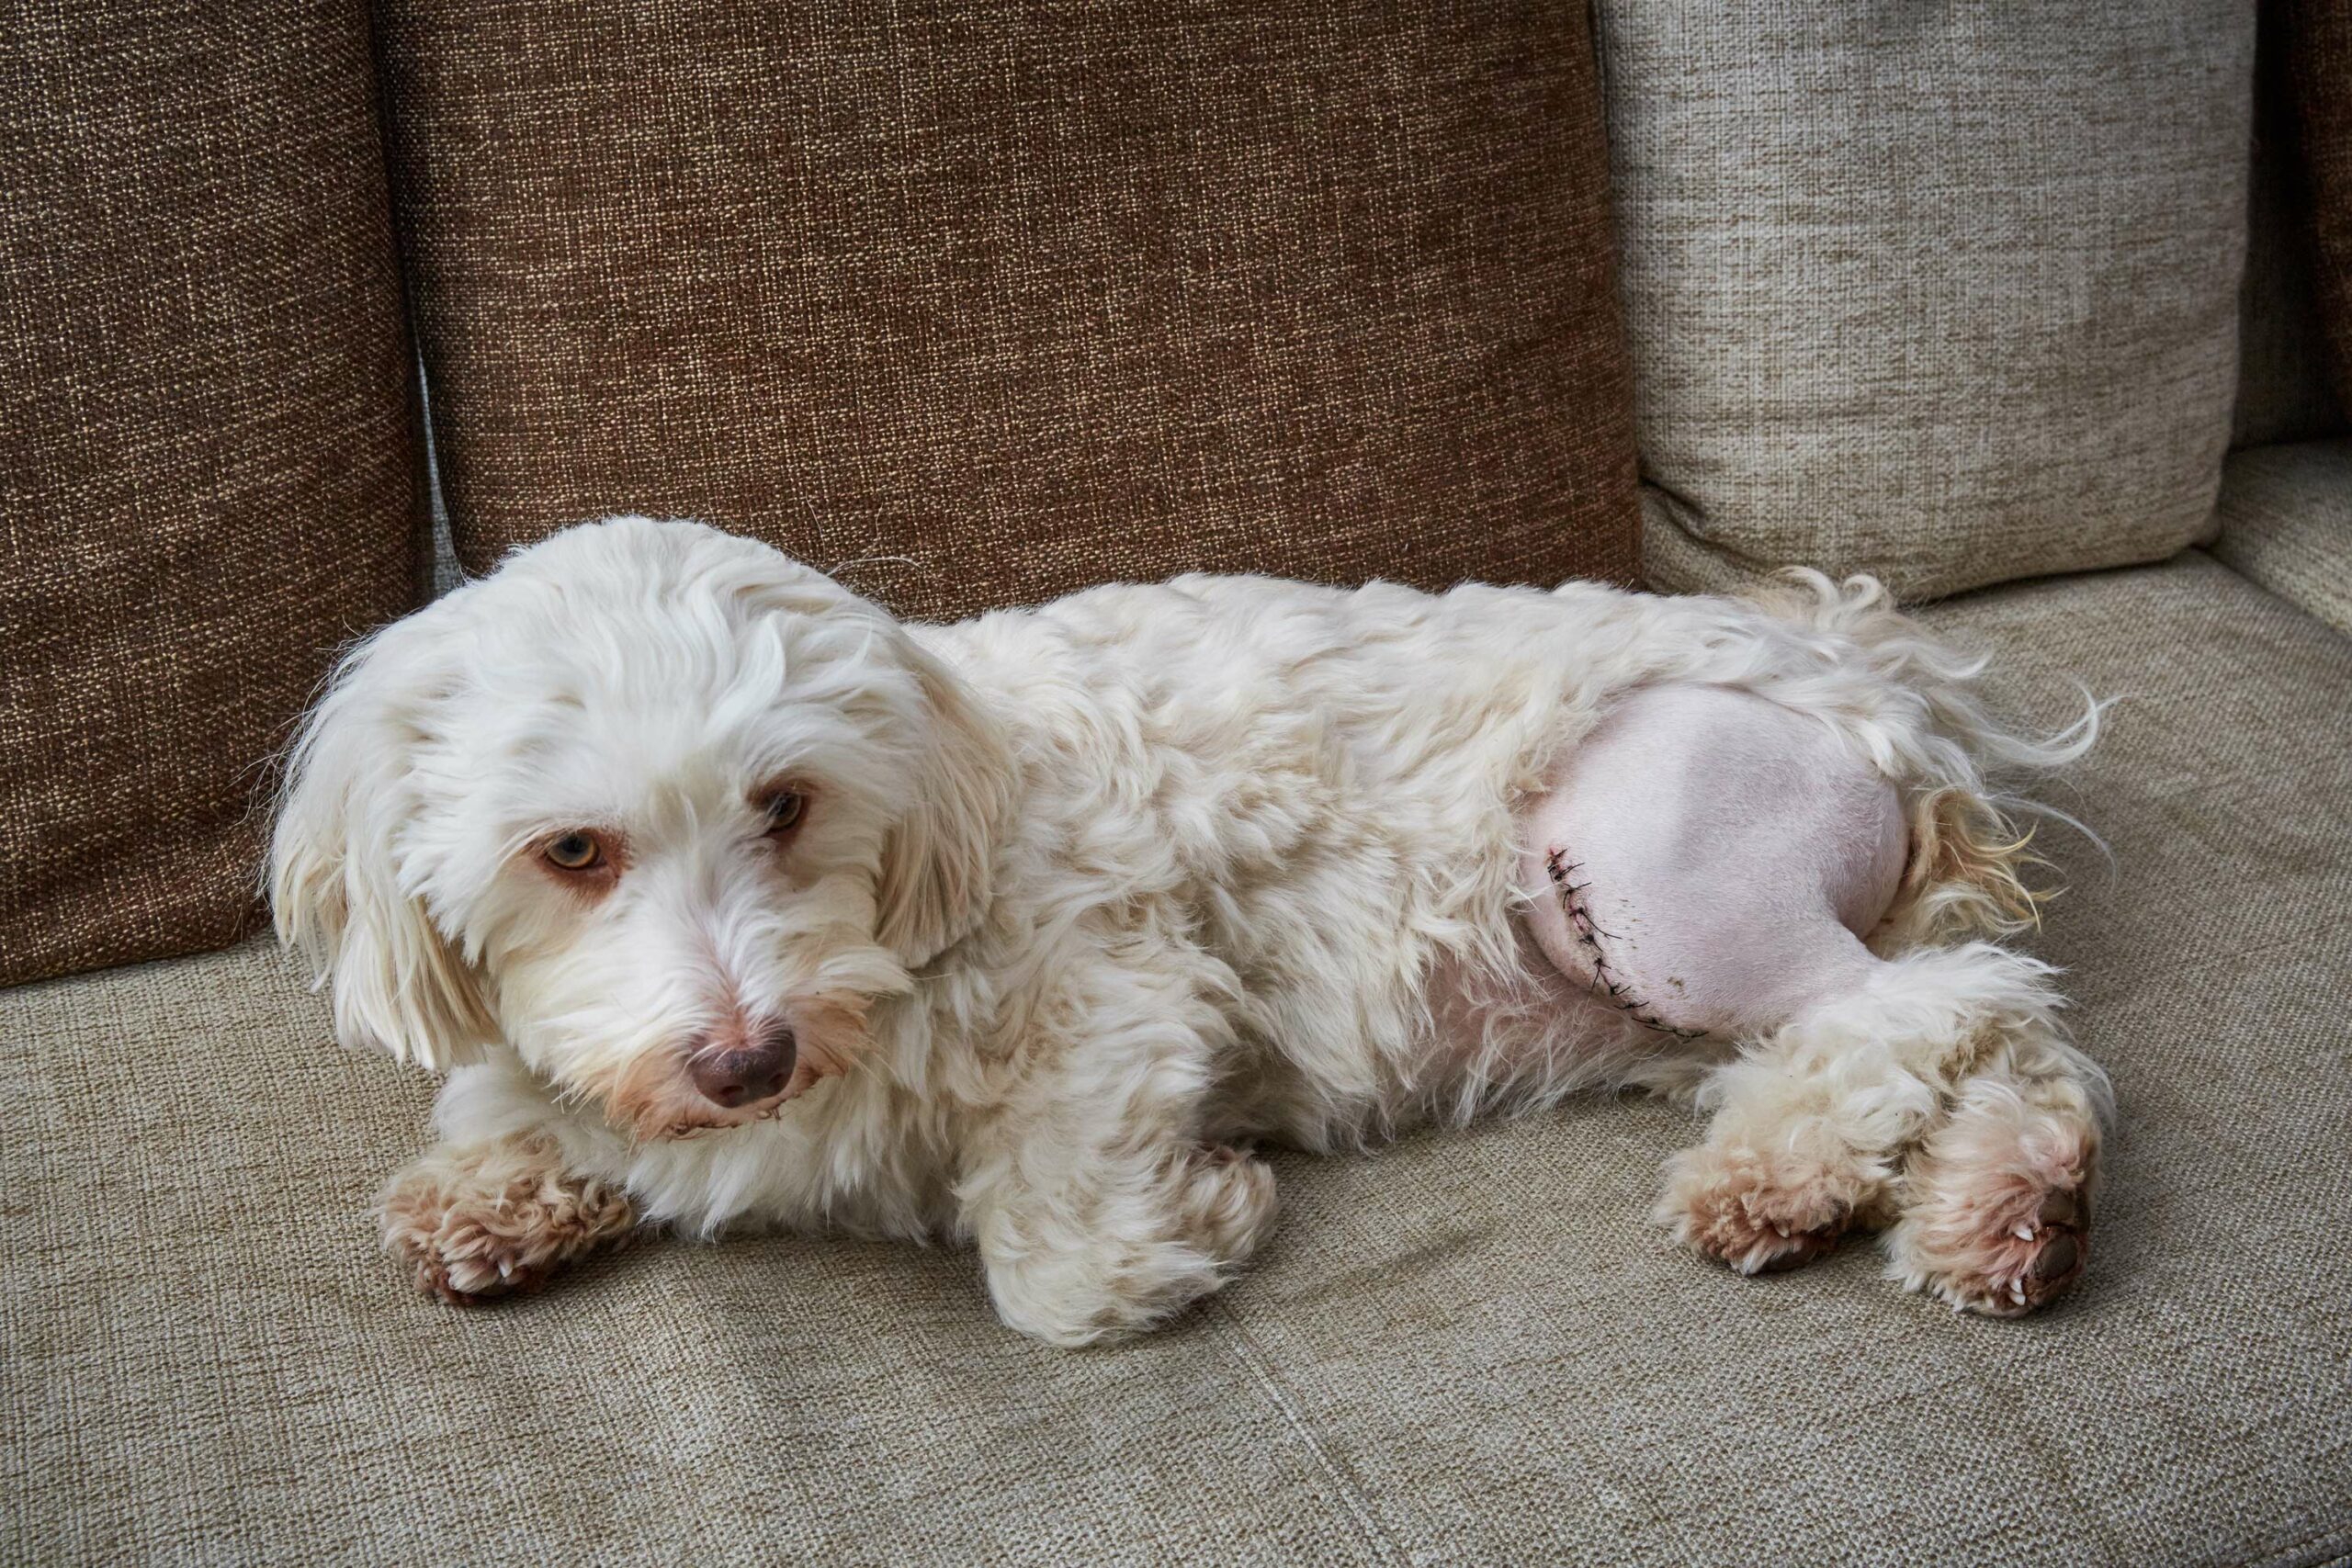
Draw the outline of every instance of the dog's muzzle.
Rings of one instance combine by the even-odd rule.
[[[699,1041],[689,1055],[688,1076],[697,1091],[715,1105],[733,1111],[778,1097],[792,1080],[797,1061],[797,1042],[789,1025],[773,1024],[749,1041],[739,1034]]]

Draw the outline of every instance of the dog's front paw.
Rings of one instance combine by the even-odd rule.
[[[453,1304],[473,1304],[514,1292],[537,1289],[561,1268],[627,1235],[635,1220],[626,1195],[599,1181],[566,1172],[551,1139],[525,1135],[477,1146],[435,1148],[400,1171],[385,1190],[380,1205],[384,1250],[411,1267],[419,1289]]]
[[[1273,1172],[1262,1162],[1236,1148],[1184,1149],[1155,1162],[1148,1180],[1126,1184],[1080,1179],[1048,1191],[1008,1185],[975,1212],[974,1224],[992,1299],[1001,1318],[1013,1328],[1048,1343],[1074,1348],[1144,1332],[1222,1286],[1271,1230],[1278,1210]]]
[[[1197,1153],[1189,1160],[1191,1175],[1179,1208],[1182,1227],[1202,1252],[1214,1258],[1238,1262],[1254,1253],[1273,1227],[1279,1208],[1274,1174],[1268,1165],[1241,1148],[1215,1145]]]

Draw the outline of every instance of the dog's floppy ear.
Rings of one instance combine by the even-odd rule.
[[[881,872],[879,937],[910,968],[921,965],[968,931],[985,911],[992,886],[992,859],[1011,790],[1012,764],[1007,739],[959,676],[910,641],[905,652],[920,684],[932,733],[920,767],[915,803],[888,838]]]
[[[324,696],[306,718],[289,757],[273,835],[268,891],[279,940],[302,953],[318,978],[331,987],[337,1035],[347,1044],[377,1044],[399,1057],[439,1071],[475,1058],[497,1032],[476,974],[431,921],[420,897],[401,884],[396,836],[415,805],[408,773],[412,748],[447,681],[435,658],[430,613],[380,631],[345,659]]]

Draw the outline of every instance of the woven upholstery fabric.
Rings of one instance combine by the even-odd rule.
[[[2065,0],[1986,6],[1804,3],[1733,8],[1703,0],[1600,0],[1599,14],[1645,497],[1645,571],[1667,587],[1726,587],[1788,563],[1874,572],[1912,599],[2029,575],[2162,558],[2208,532],[2238,368],[2236,301],[2245,243],[2256,13],[2240,0],[2184,0],[2154,16],[2138,0]]]
[[[2341,407],[2352,408],[2352,0],[2282,0],[2288,21],[2287,67],[2294,90],[2299,142],[2317,258],[2317,288],[2334,383]]]
[[[2328,353],[2318,306],[2316,249],[2308,185],[2300,159],[2292,85],[2287,67],[2290,39],[2286,0],[2265,0],[2261,7],[2248,249],[2241,302],[2241,371],[2233,430],[2233,446],[2244,447],[2330,437],[2352,428],[2329,380]]]
[[[251,926],[258,828],[250,806],[264,766],[341,642],[407,603],[415,479],[409,366],[373,104],[365,10],[356,0],[284,0],[198,12],[139,0],[23,0],[0,23],[0,982],[223,944]]]
[[[650,7],[619,0],[387,0],[379,5],[400,205],[451,524],[469,570],[567,522],[621,510],[698,516],[772,541],[914,616],[949,617],[1102,581],[1216,567],[1346,582],[1631,579],[1637,525],[1625,359],[1611,275],[1599,96],[1583,7],[1479,0],[1437,8],[1349,0],[1179,0],[1152,6],[737,0]]]
[[[1352,1157],[1280,1156],[1285,1219],[1270,1249],[1227,1293],[1155,1337],[1099,1352],[1056,1352],[997,1326],[968,1254],[809,1239],[644,1243],[532,1298],[469,1313],[419,1300],[371,1245],[370,1191],[424,1140],[425,1078],[329,1043],[327,1010],[264,947],[0,993],[0,1032],[19,1066],[0,1079],[1,1159],[0,1558],[17,1562],[174,1558],[441,1562],[485,1540],[516,1561],[1125,1563],[2325,1562],[2352,1549],[2352,1179],[2343,1156],[2352,905],[2352,643],[2196,553],[2164,567],[2001,590],[1936,611],[1938,626],[1996,652],[2004,703],[2045,723],[2068,716],[2070,675],[2127,696],[2098,751],[2053,798],[2111,841],[2112,867],[2061,833],[2044,835],[2072,883],[2037,949],[2065,966],[2079,1035],[2112,1068],[2122,1105],[2089,1276],[2059,1307],[2021,1324],[1966,1319],[1883,1283],[1864,1247],[1784,1278],[1744,1281],[1678,1252],[1643,1219],[1664,1156],[1695,1134],[1686,1113],[1652,1101],[1595,1103]]]
[[[2216,555],[2235,570],[2347,635],[2352,635],[2352,438],[2258,448],[2233,455],[2226,470],[2218,507],[2222,528],[2213,547]],[[2337,726],[2346,744],[2352,745],[2352,719]]]

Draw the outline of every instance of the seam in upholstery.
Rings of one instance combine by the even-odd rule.
[[[2225,549],[2220,537],[2207,543],[2191,545],[2163,564],[2170,564],[2190,554],[2201,554],[2222,570],[2305,618],[2314,621],[2340,637],[2352,637],[2352,623],[2339,624],[2333,616],[2340,608],[2331,604],[2324,606],[2290,592],[2240,565]]]
[[[2260,1560],[2254,1568],[2282,1568],[2290,1563],[2301,1568],[2312,1564],[2335,1564],[2352,1561],[2352,1534],[2341,1533],[2331,1525]],[[2308,1555],[2314,1547],[2321,1548],[2324,1555]]]
[[[1235,1356],[1250,1371],[1265,1395],[1317,1463],[1356,1519],[1363,1540],[1376,1547],[1386,1562],[1407,1564],[1411,1560],[1373,1512],[1369,1497],[1313,1430],[1304,1414],[1274,1370],[1272,1361],[1248,1333],[1231,1305],[1220,1296],[1208,1303],[1225,1329],[1224,1338]]]

